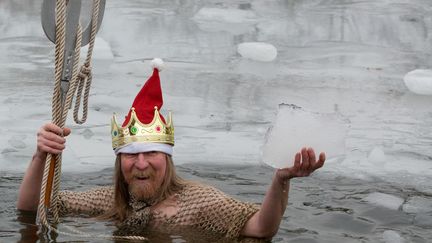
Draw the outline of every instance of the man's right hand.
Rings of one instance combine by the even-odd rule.
[[[66,141],[64,136],[70,135],[71,131],[68,127],[63,129],[52,123],[46,123],[37,131],[37,149],[27,170],[22,181],[18,197],[17,206],[18,209],[23,210],[33,211],[37,210],[39,199],[43,174],[44,170],[45,162],[48,153],[55,154],[60,154],[65,148],[65,143]]]
[[[60,154],[65,148],[65,144],[66,140],[64,137],[69,135],[71,133],[71,129],[65,127],[63,129],[52,123],[46,123],[38,130],[37,135],[37,144],[36,157],[41,158],[46,158],[47,153],[56,154]]]

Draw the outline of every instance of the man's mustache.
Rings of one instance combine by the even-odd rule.
[[[149,177],[147,178],[152,179],[156,176],[155,175],[154,171],[149,170],[147,171],[137,171],[133,170],[131,176],[134,177]]]

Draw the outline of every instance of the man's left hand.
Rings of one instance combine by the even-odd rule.
[[[276,179],[284,185],[286,181],[296,177],[304,177],[308,176],[313,172],[323,166],[325,161],[325,153],[320,153],[318,161],[316,160],[315,151],[311,148],[302,148],[301,152],[296,153],[294,160],[294,165],[288,168],[278,169],[276,173]]]

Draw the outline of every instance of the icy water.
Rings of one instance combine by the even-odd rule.
[[[74,124],[70,116],[67,123],[72,129],[64,155],[62,188],[79,190],[110,183],[113,157],[110,147],[109,122],[114,111],[122,118],[130,106],[133,98],[150,73],[149,61],[154,57],[164,58],[167,68],[161,73],[165,110],[172,110],[176,132],[175,160],[179,171],[184,177],[213,185],[239,199],[260,203],[274,170],[262,164],[262,149],[281,104],[293,105],[320,114],[337,113],[349,128],[344,141],[345,156],[330,159],[322,170],[310,177],[293,180],[289,203],[280,229],[273,242],[432,242],[432,97],[410,93],[403,83],[403,76],[414,69],[432,67],[432,2],[428,0],[399,0],[355,1],[351,0],[269,1],[108,1],[103,24],[98,36],[94,58],[94,80],[91,91],[88,121],[82,126]],[[50,120],[54,45],[47,40],[40,25],[40,1],[24,1],[2,0],[0,4],[0,157],[0,186],[2,194],[0,204],[0,242],[37,241],[36,227],[29,216],[16,213],[15,204],[20,181],[35,148],[35,135],[39,126]],[[246,59],[237,52],[237,46],[245,42],[265,42],[277,48],[277,58],[269,62]],[[115,230],[110,224],[82,218],[66,218],[64,224],[89,232],[110,234]],[[195,242],[193,236],[182,234],[152,238],[161,242]],[[80,239],[61,235],[54,241],[61,242],[83,241],[98,242],[103,240]],[[46,235],[40,235],[42,242],[49,241]],[[294,138],[282,142],[292,144]]]
[[[395,231],[409,242],[430,242],[431,236],[431,218],[425,214],[407,213],[401,210],[394,210],[372,205],[362,200],[371,193],[379,191],[405,198],[413,198],[418,197],[430,199],[430,195],[426,195],[412,188],[397,186],[377,178],[372,178],[367,181],[339,176],[332,173],[324,172],[310,178],[293,181],[289,203],[278,234],[273,238],[273,242],[383,242],[383,232],[390,230]],[[246,201],[259,203],[263,197],[273,172],[270,168],[259,166],[213,166],[198,164],[186,164],[178,167],[178,173],[185,178],[213,185],[229,194]],[[2,212],[3,216],[0,222],[0,242],[10,242],[22,240],[22,242],[32,242],[36,240],[36,227],[31,223],[32,215],[17,215],[15,209],[16,191],[20,182],[21,174],[1,173],[1,182],[3,194],[2,199]],[[105,185],[111,182],[111,168],[95,173],[73,173],[64,175],[62,182],[66,189],[84,190],[97,185]],[[111,224],[90,219],[74,218],[66,218],[64,224],[86,232],[111,234],[115,229]],[[189,242],[208,242],[184,232],[181,234],[168,236],[154,235],[150,238],[151,242]],[[105,240],[80,238],[61,235],[57,237],[57,242],[66,242],[80,240],[87,242],[101,242]],[[39,235],[43,242],[48,240],[46,235]],[[61,224],[60,229],[66,230]]]

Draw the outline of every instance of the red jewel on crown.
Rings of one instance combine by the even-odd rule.
[[[156,132],[161,132],[161,127],[160,126],[156,126]]]

